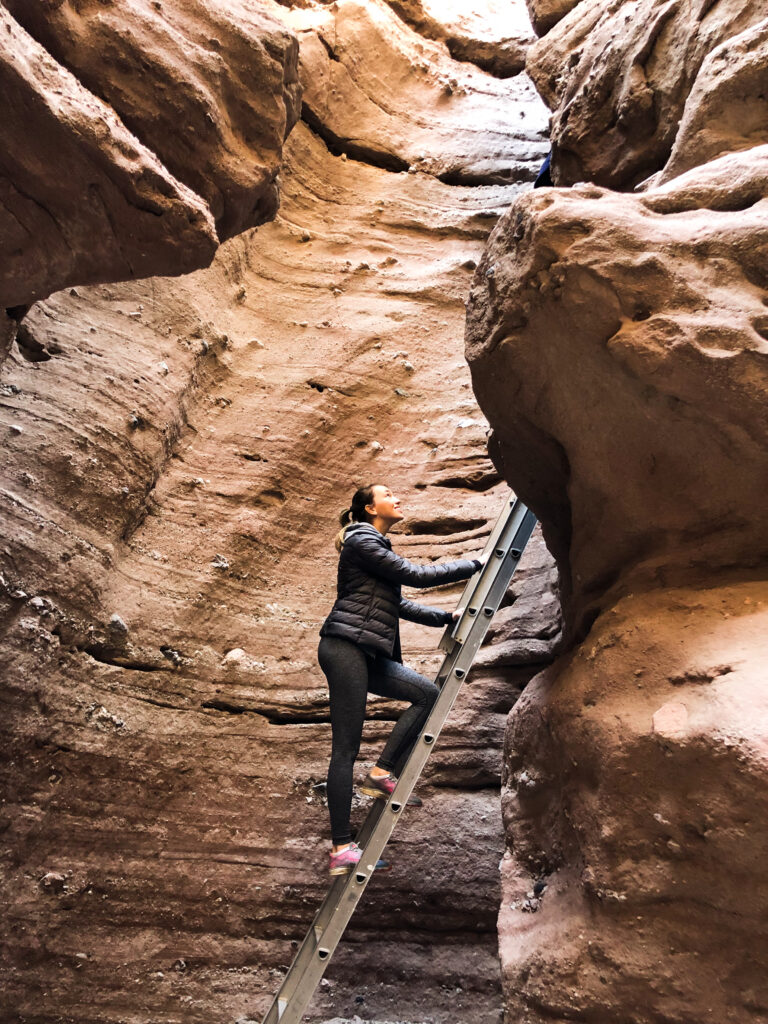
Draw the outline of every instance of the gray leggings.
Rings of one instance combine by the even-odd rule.
[[[327,793],[333,843],[339,845],[351,840],[350,823],[354,763],[359,751],[368,692],[396,700],[408,701],[411,705],[399,716],[376,766],[398,775],[419,735],[439,692],[437,687],[432,681],[399,663],[381,655],[372,656],[352,642],[337,637],[322,637],[318,651],[319,663],[328,681],[332,732],[332,751],[327,782]]]

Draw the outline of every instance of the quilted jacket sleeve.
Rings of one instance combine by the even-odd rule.
[[[400,618],[430,626],[444,626],[452,622],[452,614],[446,611],[414,602],[401,597],[399,611]]]
[[[359,531],[350,536],[346,543],[351,543],[358,562],[365,571],[390,583],[419,588],[424,588],[466,580],[480,568],[481,564],[478,560],[463,559],[427,565],[417,565],[398,555],[385,543],[383,537],[376,538],[371,531]]]

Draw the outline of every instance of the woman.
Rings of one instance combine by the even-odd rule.
[[[318,658],[329,685],[332,734],[332,752],[327,783],[332,839],[330,875],[347,874],[360,859],[361,849],[351,841],[350,822],[354,763],[359,751],[368,692],[411,703],[398,720],[381,755],[360,789],[367,795],[387,799],[394,789],[396,779],[418,737],[439,692],[437,686],[427,678],[402,665],[398,624],[399,616],[425,625],[444,626],[453,620],[452,613],[414,603],[401,597],[400,586],[426,587],[466,580],[482,567],[483,560],[459,560],[419,567],[394,553],[386,534],[392,526],[404,518],[399,501],[385,485],[377,484],[359,489],[340,519],[342,527],[335,544],[340,553],[336,601],[320,632]],[[421,804],[414,796],[408,803]]]

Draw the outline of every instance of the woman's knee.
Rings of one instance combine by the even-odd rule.
[[[431,681],[425,678],[421,687],[421,698],[417,703],[431,709],[436,701],[439,694],[439,688]]]
[[[359,745],[354,747],[346,746],[333,746],[330,761],[332,767],[349,767],[353,766],[359,753]]]

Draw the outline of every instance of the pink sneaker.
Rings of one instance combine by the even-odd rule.
[[[395,788],[397,780],[390,774],[380,777],[373,777],[370,772],[359,788],[361,793],[379,799],[389,799]],[[413,794],[407,799],[407,806],[422,806],[422,800]]]
[[[351,843],[347,848],[337,853],[330,853],[330,861],[329,874],[333,876],[348,874],[359,862],[362,855],[362,851],[356,843]],[[384,870],[389,870],[390,866],[389,862],[379,859],[374,869],[378,871]]]

